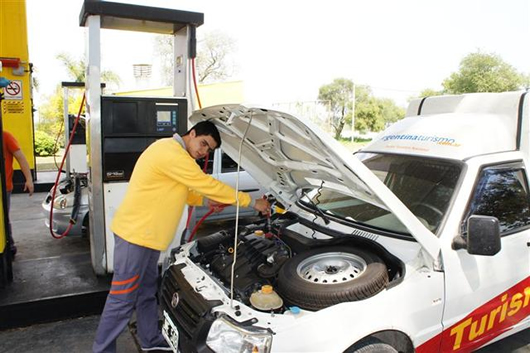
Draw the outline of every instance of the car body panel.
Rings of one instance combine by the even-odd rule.
[[[426,164],[438,161],[459,166],[457,183],[448,198],[450,203],[436,236],[415,223],[414,216],[380,180],[358,160],[308,123],[284,113],[263,108],[229,105],[206,108],[193,114],[192,122],[211,118],[221,131],[225,150],[234,159],[242,149],[241,165],[288,207],[285,226],[280,222],[275,240],[289,242],[295,238],[313,250],[325,248],[327,238],[365,247],[379,254],[389,254],[396,257],[403,276],[394,276],[383,290],[361,300],[348,298],[315,310],[295,310],[287,305],[277,312],[260,311],[235,288],[243,276],[250,281],[260,278],[244,272],[247,256],[229,279],[213,263],[230,257],[227,244],[209,248],[213,242],[226,236],[227,230],[221,229],[202,243],[198,240],[176,249],[172,268],[178,268],[185,276],[177,283],[191,288],[181,299],[192,292],[212,305],[212,321],[221,315],[227,315],[242,326],[253,325],[273,332],[273,352],[304,351],[341,352],[372,336],[408,352],[466,352],[475,350],[530,326],[530,266],[528,248],[530,241],[530,217],[522,219],[530,210],[528,169],[530,148],[528,122],[530,104],[522,92],[435,97],[411,102],[406,119],[389,128],[361,152],[394,157],[418,157]],[[330,222],[300,201],[303,187],[318,187],[334,188],[364,201],[388,209],[395,213],[418,242],[387,229],[365,227],[363,223],[330,217]],[[456,245],[455,240],[466,237],[466,223],[481,202],[487,205],[505,203],[506,213],[475,213],[508,223],[500,235],[501,251],[479,255]],[[256,251],[248,243],[260,244],[255,230],[268,227],[257,224],[245,227],[249,239],[234,235],[244,250]],[[506,188],[501,177],[491,179],[493,188],[486,187],[481,178],[512,171],[518,187]],[[278,293],[291,305],[296,299],[281,291],[281,281],[290,277],[274,278]],[[179,296],[174,283],[166,277],[168,293]],[[326,294],[341,296],[345,288],[339,285]],[[289,261],[307,250],[288,250]],[[294,275],[316,282],[298,267]],[[261,265],[266,266],[275,259],[269,253]],[[215,251],[219,254],[206,262],[200,260]],[[521,207],[514,207],[511,200],[524,200]],[[164,310],[178,307],[179,303],[170,302]],[[313,294],[311,299],[317,302],[323,298]],[[433,168],[436,176],[443,169]],[[240,297],[230,298],[233,291]],[[489,190],[501,190],[497,195]]]
[[[206,108],[194,113],[189,119],[193,123],[208,119],[214,122],[219,129],[223,143],[223,150],[233,159],[241,158],[241,164],[258,182],[271,192],[289,208],[293,206],[304,187],[318,187],[324,181],[328,187],[335,187],[345,193],[385,209],[390,209],[422,246],[433,259],[437,258],[440,246],[437,237],[422,224],[418,219],[367,167],[340,144],[329,136],[322,133],[308,121],[303,121],[286,113],[258,107],[248,107],[241,105],[224,105]],[[241,155],[239,156],[241,142]]]

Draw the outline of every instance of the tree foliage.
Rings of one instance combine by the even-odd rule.
[[[45,132],[37,130],[35,133],[35,151],[36,155],[41,156],[48,156],[53,155],[58,152],[58,147],[55,142],[54,138]]]
[[[468,54],[461,60],[458,71],[453,73],[442,82],[443,89],[439,91],[428,88],[419,93],[419,97],[426,97],[447,94],[458,94],[480,92],[499,92],[512,91],[530,87],[530,75],[518,72],[514,67],[504,61],[499,55],[492,53],[484,53],[477,51],[477,52]]]
[[[39,121],[38,130],[42,131],[54,137],[61,134],[63,130],[64,116],[64,112],[63,91],[60,85],[57,85],[54,93],[47,97],[44,102],[39,108]],[[85,82],[86,76],[86,65],[84,59],[75,60],[68,53],[60,53],[56,58],[62,62],[67,71],[69,78],[75,82]],[[80,105],[82,100],[82,92],[80,89],[79,92],[73,92],[68,98],[68,114],[78,115]],[[101,76],[101,80],[109,86],[113,86],[117,88],[120,84],[121,80],[117,74],[111,71],[102,71]],[[60,136],[60,141],[63,142],[62,136]]]
[[[68,76],[75,82],[85,82],[86,78],[86,63],[83,58],[79,59],[75,59],[70,55],[66,53],[60,53],[55,57],[62,62],[67,71]],[[101,81],[111,87],[111,90],[116,88],[120,86],[121,81],[120,77],[114,72],[106,70],[102,70],[101,73]]]
[[[234,70],[234,65],[230,60],[230,54],[234,52],[235,48],[235,41],[227,35],[220,32],[210,32],[198,43],[199,49],[197,53],[197,64],[198,78],[200,83],[223,81],[232,75]]]
[[[404,118],[405,112],[403,108],[397,106],[393,100],[386,98],[378,98],[373,95],[369,86],[360,86],[356,89],[355,110],[355,119],[354,124],[355,130],[363,132],[371,131],[374,132],[382,131],[384,129],[390,124]]]
[[[332,83],[320,87],[319,94],[319,100],[327,101],[331,116],[331,122],[333,129],[335,139],[339,139],[345,124],[352,124],[352,111],[354,115],[354,126],[355,130],[363,132],[372,131],[376,132],[384,129],[388,124],[399,120],[403,118],[405,114],[404,109],[397,106],[392,99],[374,97],[369,86],[361,85],[354,86],[353,81],[342,78],[337,78]],[[352,108],[352,99],[355,94],[355,106]]]
[[[222,81],[230,77],[235,70],[235,65],[231,59],[231,55],[234,51],[236,47],[235,42],[232,38],[225,34],[220,32],[207,32],[204,36],[197,41],[197,47],[196,68],[198,81],[201,83],[216,82]],[[155,53],[160,58],[161,66],[162,81],[169,86],[173,81],[173,37],[165,35],[160,35],[155,38]]]
[[[159,58],[160,64],[161,79],[163,84],[169,86],[173,84],[173,66],[174,68],[173,59],[173,37],[168,35],[157,35],[154,39],[154,51],[157,58]]]
[[[349,113],[351,117],[354,84],[351,80],[343,78],[337,78],[332,83],[324,85],[319,88],[319,93],[318,98],[319,100],[328,102],[328,106],[331,114],[331,123],[334,131],[335,139],[339,138],[346,122]]]
[[[420,92],[419,97],[427,97],[443,95],[444,93],[444,91],[443,90],[437,91],[433,89],[427,88],[429,89],[424,89],[424,90]],[[414,98],[416,98],[415,96]]]
[[[495,54],[489,54],[478,52],[470,54],[463,58],[460,64],[459,71],[451,74],[442,84],[446,92],[452,94],[456,94],[478,92],[501,92],[517,90],[523,87],[524,77],[519,73],[510,65],[502,60],[501,57]]]
[[[52,136],[56,136],[63,131],[64,119],[64,109],[63,92],[60,86],[57,86],[55,92],[51,95],[46,97],[45,102],[39,106],[39,114],[40,120],[38,125],[38,129]],[[75,95],[73,94],[68,97],[68,114],[72,114],[77,116],[82,99],[82,94]]]

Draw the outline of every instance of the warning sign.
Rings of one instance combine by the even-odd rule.
[[[23,99],[22,90],[22,81],[18,80],[13,80],[4,89],[4,95],[6,100],[21,100]]]
[[[9,101],[7,100],[3,102],[2,107],[2,114],[24,114],[25,110],[24,109],[24,102],[22,101],[11,100]]]

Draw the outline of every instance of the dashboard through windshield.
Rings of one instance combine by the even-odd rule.
[[[427,228],[436,234],[448,209],[462,170],[462,165],[456,162],[451,161],[412,156],[370,153],[361,152],[355,155],[398,197]],[[324,182],[321,187],[308,189],[304,189],[300,202],[310,208],[318,208],[321,214],[332,216],[392,232],[408,234],[408,230],[390,211],[380,204],[375,203],[368,200],[355,197],[336,188],[327,188]]]

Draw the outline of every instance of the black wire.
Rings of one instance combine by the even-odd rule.
[[[317,193],[315,197],[316,202],[312,202],[316,209],[317,207],[320,202],[319,197],[322,196],[321,190],[322,190],[324,184],[324,180],[322,180],[321,183],[320,187],[318,188]],[[315,228],[312,228],[313,232],[312,235],[311,235],[313,239],[317,239],[316,238],[315,236],[316,232]],[[315,212],[314,216],[315,214],[314,220],[313,218],[312,223],[317,223],[315,222],[318,218],[318,216]]]

